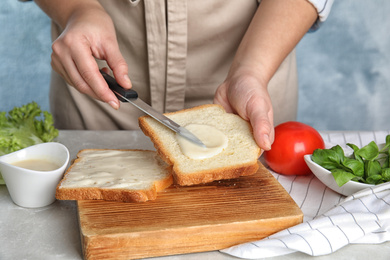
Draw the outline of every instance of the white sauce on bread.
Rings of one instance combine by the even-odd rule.
[[[82,152],[79,162],[74,164],[71,169],[71,174],[67,174],[61,185],[69,188],[88,187],[111,188],[142,189],[148,188],[151,184],[151,180],[158,179],[166,175],[165,171],[162,171],[162,167],[154,152],[136,151],[112,150],[93,150]]]
[[[228,143],[228,139],[226,135],[215,127],[209,125],[197,124],[190,124],[184,127],[196,136],[205,144],[206,148],[200,146],[186,139],[177,134],[176,133],[176,137],[180,147],[183,154],[192,159],[203,159],[210,158],[217,155],[223,151],[227,147]]]

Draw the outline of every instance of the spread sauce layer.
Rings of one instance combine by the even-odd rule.
[[[73,165],[70,174],[67,174],[65,179],[62,185],[67,185],[67,187],[88,187],[111,188],[140,189],[148,188],[151,184],[151,180],[159,179],[166,175],[154,152],[113,150],[93,150],[91,151],[86,151],[82,153],[80,161]]]
[[[200,146],[184,138],[177,134],[176,135],[179,145],[183,154],[192,159],[203,159],[210,158],[217,155],[223,151],[227,147],[228,143],[228,139],[226,135],[215,127],[209,125],[195,124],[190,124],[184,127],[196,136],[205,144],[206,148]]]

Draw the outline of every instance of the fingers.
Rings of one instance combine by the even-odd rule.
[[[74,57],[75,66],[71,68],[76,70],[72,70],[74,78],[80,80],[74,84],[77,84],[77,88],[81,91],[85,89],[91,89],[96,97],[100,100],[109,104],[114,108],[117,109],[119,108],[119,102],[114,93],[109,89],[107,84],[101,74],[98,66],[91,52],[79,50],[75,50],[75,59]]]
[[[218,87],[214,99],[214,103],[222,105],[227,112],[239,114],[244,119],[250,122],[253,130],[253,134],[256,142],[262,150],[269,151],[274,140],[273,112],[272,103],[267,90],[266,85],[255,79],[245,75],[226,81]]]
[[[119,109],[119,102],[114,93],[110,90],[101,74],[88,46],[84,46],[81,48],[76,48],[71,50],[67,48],[59,47],[53,44],[52,66],[66,81],[80,92],[107,103],[115,109]]]
[[[266,91],[259,91],[252,95],[246,103],[246,112],[253,129],[254,137],[257,143],[263,150],[267,151],[271,149],[271,146],[274,140],[273,112],[272,104],[269,96]]]
[[[119,84],[126,89],[131,88],[131,82],[128,76],[128,67],[123,57],[120,52],[116,38],[114,28],[110,18],[105,13],[99,11],[99,16],[90,14],[85,16],[74,16],[74,22],[69,22],[65,30],[56,41],[52,45],[52,68],[63,77],[69,85],[73,86],[80,92],[107,103],[111,105],[114,109],[118,109],[120,104],[114,93],[110,90],[100,71],[95,59],[105,60],[113,72],[114,76]]]
[[[106,59],[107,63],[113,72],[115,78],[119,85],[126,89],[130,89],[132,86],[132,84],[128,75],[128,67],[126,62],[119,50],[119,47],[111,47],[115,49],[110,49],[105,52],[110,55],[106,55]]]
[[[51,57],[51,64],[54,70],[58,73],[65,79],[68,84],[74,87],[83,94],[87,94],[95,98],[99,99],[98,97],[85,81],[82,77],[78,71],[77,66],[74,59],[74,55],[71,50],[67,47],[65,43],[57,40],[53,43],[52,47],[53,51]],[[83,48],[85,50],[86,49],[88,52],[88,48]]]
[[[250,116],[250,120],[253,130],[255,140],[259,147],[264,150],[267,151],[271,149],[271,146],[274,140],[274,130],[272,116],[272,112],[264,113],[261,110],[253,112]]]

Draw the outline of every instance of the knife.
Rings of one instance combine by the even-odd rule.
[[[206,148],[202,141],[197,138],[196,136],[186,129],[153,108],[139,98],[138,97],[138,93],[132,89],[125,89],[118,84],[115,79],[103,71],[101,69],[100,72],[110,88],[121,102],[127,102],[133,105],[156,120],[161,123],[188,140],[202,147]]]

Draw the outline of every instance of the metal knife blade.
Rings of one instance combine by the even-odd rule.
[[[133,105],[156,120],[161,123],[188,140],[196,144],[206,148],[202,141],[189,131],[175,122],[153,108],[139,98],[137,92],[132,89],[127,90],[123,88],[117,83],[115,79],[103,71],[100,71],[107,83],[109,87],[114,93],[118,98],[121,102],[127,102]]]

